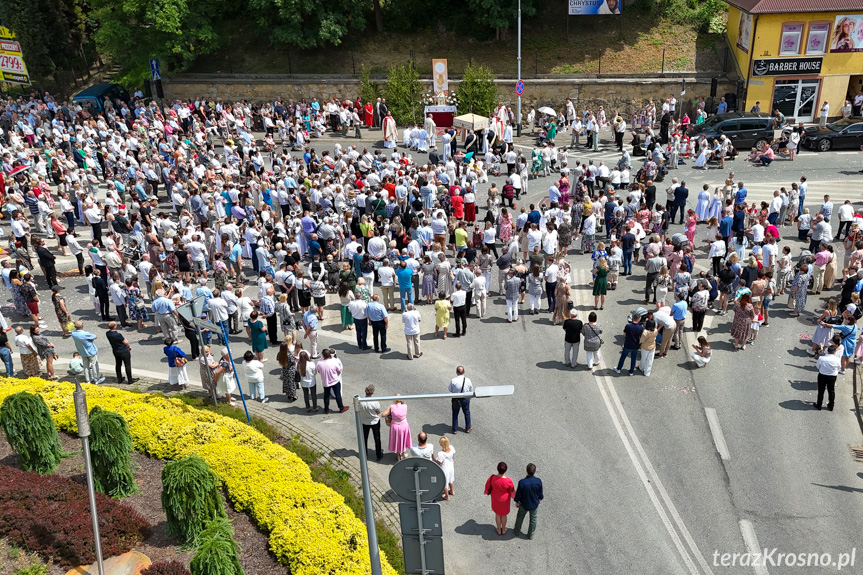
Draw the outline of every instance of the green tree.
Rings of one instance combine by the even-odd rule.
[[[13,31],[21,45],[25,61],[31,78],[38,80],[49,80],[57,69],[68,68],[70,58],[79,53],[81,45],[85,38],[84,20],[78,0],[1,0],[0,5],[0,24]]]
[[[239,551],[238,544],[233,540],[234,531],[230,520],[224,517],[214,519],[207,522],[200,536],[200,544],[190,564],[191,575],[245,575],[239,561]]]
[[[468,5],[478,25],[495,29],[497,39],[501,38],[503,30],[511,28],[517,23],[518,7],[518,0],[468,0]],[[522,0],[521,7],[523,18],[532,16],[536,14],[536,8],[532,0]]]
[[[168,462],[163,469],[162,474],[163,489],[161,499],[163,509],[166,514],[166,526],[169,534],[188,544],[197,544],[206,522],[226,516],[217,481],[206,462],[198,456],[191,456],[179,460]]]
[[[484,116],[491,116],[497,101],[497,95],[494,83],[494,75],[491,69],[483,65],[473,65],[469,64],[466,68],[457,91],[459,102],[460,113],[472,112]]]
[[[371,80],[370,75],[370,70],[365,65],[361,65],[360,78],[360,97],[363,102],[370,102],[374,105],[376,101],[381,95],[381,88],[379,82]]]
[[[365,26],[364,3],[347,0],[249,0],[249,7],[257,17],[257,21],[263,31],[269,31],[272,42],[304,49],[318,47],[328,44],[339,45],[351,30],[360,30]]]
[[[117,413],[106,411],[97,406],[90,411],[91,438],[90,438],[95,485],[96,490],[111,497],[122,498],[138,491],[131,468],[129,453],[132,449],[132,442],[126,421]]]
[[[388,107],[397,124],[417,123],[417,114],[421,115],[420,104],[420,99],[423,93],[422,86],[419,80],[419,74],[413,62],[402,65],[392,65],[389,69],[386,85],[384,91]]]
[[[185,69],[197,56],[211,52],[221,45],[221,38],[216,29],[217,22],[229,17],[237,4],[224,0],[140,0],[128,2],[117,2],[113,0],[90,0],[91,16],[98,24],[99,28],[95,35],[98,45],[124,67],[126,74],[120,81],[128,85],[135,85],[149,75],[149,58],[160,58],[163,70],[179,71]]]
[[[0,426],[14,452],[18,454],[23,470],[38,472],[43,475],[52,473],[63,456],[57,430],[48,407],[41,396],[22,391],[6,397],[0,407]]]

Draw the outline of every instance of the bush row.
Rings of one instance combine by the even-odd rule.
[[[121,414],[128,424],[134,447],[152,457],[174,459],[195,455],[200,456],[223,483],[236,509],[248,512],[259,527],[270,534],[270,548],[279,561],[289,566],[293,575],[364,575],[369,572],[368,543],[364,525],[344,502],[343,498],[331,489],[312,480],[309,467],[294,454],[275,444],[245,424],[208,411],[191,408],[179,400],[151,394],[138,394],[118,389],[87,385],[88,403]],[[73,385],[66,382],[52,382],[36,378],[22,379],[0,378],[0,400],[12,393],[25,390],[42,395],[59,429],[73,433],[77,431],[72,397]],[[382,553],[383,572],[388,575],[396,575]]]
[[[96,560],[88,495],[86,487],[69,479],[57,476],[47,476],[2,465],[0,469],[0,537],[55,561],[64,566],[88,565]],[[149,526],[147,520],[129,506],[97,493],[96,497],[103,554],[107,557],[127,552],[146,537]]]

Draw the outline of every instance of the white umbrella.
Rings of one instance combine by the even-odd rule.
[[[556,116],[556,114],[555,110],[547,106],[539,108],[539,112],[550,116]]]

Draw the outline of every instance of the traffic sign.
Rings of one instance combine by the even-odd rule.
[[[206,329],[218,333],[222,334],[222,327],[214,323],[204,320],[198,319],[194,319],[192,322],[193,324],[202,329]]]
[[[443,542],[442,538],[436,537],[427,537],[421,542],[418,535],[403,535],[403,554],[405,566],[405,573],[418,573],[440,575],[445,573]],[[425,561],[425,571],[423,571],[423,553]]]
[[[441,511],[439,503],[423,503],[421,506],[422,526],[427,537],[442,537],[442,530]],[[416,534],[419,529],[418,524],[417,503],[399,502],[399,509],[401,530],[403,534],[408,535]]]
[[[191,301],[176,307],[179,315],[188,321],[191,322],[201,317],[206,301],[206,295],[201,295],[196,297]]]
[[[152,79],[153,81],[157,81],[161,80],[160,68],[158,59],[152,57],[149,61],[151,71]]]
[[[419,457],[410,457],[399,462],[391,468],[389,475],[389,484],[397,496],[404,501],[413,502],[418,498],[424,502],[432,501],[442,493],[446,484],[446,477],[440,466],[430,460]],[[415,471],[421,471],[418,475],[420,493],[417,493],[416,476]]]
[[[519,80],[516,85],[516,93],[519,97],[522,95],[524,91],[525,85],[523,80]]]

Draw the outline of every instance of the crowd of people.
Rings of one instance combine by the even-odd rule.
[[[654,360],[683,347],[684,330],[697,334],[691,357],[694,368],[706,368],[714,353],[703,329],[706,313],[734,314],[728,329],[736,350],[745,350],[769,322],[773,302],[785,293],[794,316],[805,312],[809,293],[840,289],[821,317],[811,352],[819,358],[819,410],[825,389],[832,409],[835,377],[863,356],[863,340],[857,334],[863,276],[863,235],[858,214],[848,200],[835,209],[829,197],[806,206],[806,177],[778,189],[770,202],[751,202],[745,184],[730,173],[722,186],[703,185],[692,197],[685,181],[676,177],[660,190],[664,164],[677,164],[687,126],[674,120],[676,102],[672,96],[658,109],[650,102],[629,126],[636,129],[631,153],[622,146],[627,127],[620,113],[577,111],[568,99],[561,117],[574,145],[596,146],[599,130],[607,129],[623,154],[616,164],[570,161],[553,118],[542,119],[540,142],[528,155],[512,144],[512,111],[500,104],[488,129],[467,133],[461,146],[453,130],[439,130],[432,119],[406,130],[400,151],[386,103],[277,101],[258,106],[247,102],[106,100],[102,111],[37,95],[0,101],[0,194],[9,232],[1,274],[13,302],[2,309],[20,322],[14,337],[25,373],[56,378],[54,345],[40,332],[46,325],[40,290],[47,290],[63,336],[73,338],[78,353],[69,366],[89,382],[101,383],[97,338],[67,307],[58,278],[57,257],[73,256],[98,318],[105,322],[118,382],[132,382],[131,345],[120,328],[163,340],[169,383],[183,389],[189,384],[188,361],[198,361],[202,384],[233,405],[242,369],[249,397],[265,403],[266,351],[276,346],[283,393],[291,403],[302,393],[307,413],[318,412],[318,378],[323,392],[323,410],[343,412],[341,359],[317,337],[329,303],[339,302],[339,325],[354,332],[358,348],[387,354],[391,317],[399,315],[407,360],[421,359],[422,305],[433,307],[435,338],[467,337],[472,318],[487,318],[492,293],[504,299],[506,322],[517,322],[523,305],[531,315],[544,313],[565,331],[564,364],[576,369],[583,346],[589,371],[602,364],[603,330],[600,313],[622,277],[644,273],[642,306],[630,313],[616,372],[651,374]],[[380,418],[390,427],[389,449],[399,457],[416,452],[406,418],[407,406],[399,401],[384,409],[367,402],[362,422],[374,436],[377,459],[381,459]],[[320,152],[311,144],[327,130],[343,134],[363,126],[382,130],[384,149],[335,143]],[[594,308],[583,321],[571,294],[576,269],[590,269]],[[201,330],[177,309],[203,296],[203,318],[220,328]],[[453,496],[453,446],[442,438],[437,459],[448,475],[447,497]],[[9,375],[14,373],[6,318],[0,313],[0,353]],[[467,434],[472,431],[468,399],[453,404],[453,434],[463,412]],[[539,176],[551,179],[541,202],[522,202]],[[455,393],[472,389],[462,367],[448,388]],[[233,354],[225,344],[232,334],[247,343],[248,349]],[[512,491],[512,484],[492,479],[486,489]],[[428,159],[415,160],[410,150],[428,151]],[[532,110],[527,119],[532,132],[537,118]],[[45,283],[37,284],[37,264]]]

